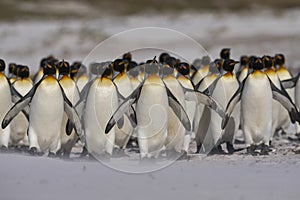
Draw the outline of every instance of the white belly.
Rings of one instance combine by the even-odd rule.
[[[1,72],[0,74],[0,97],[1,101],[0,106],[0,119],[2,123],[2,121],[4,117],[11,107],[12,106],[10,89],[6,78]],[[10,136],[10,125],[9,125],[4,129],[3,130],[0,126],[0,147],[3,145],[7,147],[8,147],[8,144]]]
[[[30,107],[30,116],[29,133],[29,137],[30,147],[36,147],[43,152],[49,151],[55,153],[60,147],[60,132],[64,109],[63,106],[63,99],[62,95],[61,90],[56,80],[49,80],[45,79],[38,87],[35,94],[32,99]]]
[[[205,149],[209,150],[215,145],[224,142],[233,142],[233,138],[235,133],[238,129],[239,124],[240,120],[240,104],[238,103],[235,108],[229,120],[227,125],[223,131],[220,125],[222,122],[222,118],[215,112],[211,110],[211,118],[207,135],[206,136],[204,144]],[[229,101],[233,95],[237,90],[239,88],[239,84],[235,76],[224,76],[219,79],[217,84],[213,92],[212,97],[224,107],[225,109]]]
[[[77,87],[75,83],[72,79],[68,77],[64,77],[60,82],[61,85],[67,97],[73,105],[79,100],[79,92]],[[72,134],[68,136],[66,133],[66,126],[68,118],[66,114],[67,113],[64,113],[61,127],[61,148],[67,151],[70,151],[74,144],[76,139],[77,139],[76,134],[73,128]]]
[[[257,145],[263,143],[267,145],[269,144],[269,137],[271,132],[272,122],[272,93],[269,82],[265,74],[263,79],[261,76],[257,77],[250,75],[245,84],[242,95],[241,100],[241,113],[243,122],[242,126],[245,137],[245,142],[248,147],[253,144]]]
[[[121,129],[119,129],[116,125],[115,136],[115,143],[118,147],[123,148],[125,148],[130,136],[132,135],[133,129],[129,120],[127,116],[125,114],[124,116],[124,123]],[[123,97],[127,98],[132,92],[133,91],[132,84],[127,74],[123,74],[123,75],[120,76],[120,75],[116,78],[114,79],[114,83],[115,83],[118,89],[118,90]],[[121,101],[123,100],[119,99],[120,102],[123,102]]]
[[[166,89],[160,79],[156,79],[157,83],[149,83],[147,79],[143,87],[139,98],[137,104],[136,108],[138,131],[138,140],[140,149],[141,157],[157,157],[164,144],[167,136],[168,116],[169,109],[168,100]]]
[[[109,133],[105,135],[105,129],[106,125],[111,117],[118,106],[118,102],[116,89],[114,85],[111,81],[107,79],[103,79],[103,81],[96,79],[92,85],[89,92],[87,99],[86,105],[86,109],[84,115],[86,139],[87,146],[90,153],[98,155],[104,154],[106,152],[112,155],[113,148],[115,141],[115,127],[113,127]]]
[[[170,107],[169,106],[168,112],[169,116],[167,117],[169,118],[168,123],[168,135],[165,142],[166,149],[171,149],[176,151],[177,152],[181,152],[181,151],[183,147],[183,142],[185,134],[185,129],[182,124],[181,122]],[[181,85],[179,83],[175,77],[169,77],[171,76],[164,78],[164,82],[165,82],[167,86],[183,107],[186,111],[186,108],[185,95]]]

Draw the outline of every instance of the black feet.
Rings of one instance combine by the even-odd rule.
[[[225,155],[226,154],[223,150],[221,146],[222,145],[217,145],[219,146],[216,146],[210,151],[208,155]]]
[[[232,154],[236,151],[235,150],[232,143],[228,142],[226,142],[226,146],[227,148],[228,154]]]
[[[197,148],[196,153],[200,153],[201,147],[202,149],[202,144],[200,142],[199,146],[197,143]]]
[[[261,150],[260,155],[269,155],[269,147],[267,145],[263,144],[261,146]]]
[[[249,147],[247,147],[247,154],[254,156],[257,156],[259,154],[255,151],[257,148],[257,146],[256,145],[252,145]]]
[[[3,153],[7,153],[8,151],[8,147],[7,147],[3,145],[2,145],[0,149],[0,152]]]
[[[29,150],[30,155],[34,156],[38,156],[42,154],[40,153],[39,153],[36,147],[31,147]]]
[[[49,152],[48,155],[48,157],[53,158],[57,157],[56,156],[56,154],[52,152]]]

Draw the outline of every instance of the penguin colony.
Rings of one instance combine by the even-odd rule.
[[[271,151],[273,135],[279,131],[286,131],[290,124],[297,122],[295,131],[300,132],[299,124],[300,91],[299,74],[294,78],[285,67],[285,56],[277,53],[274,57],[241,56],[240,63],[230,58],[230,49],[221,49],[220,57],[212,62],[208,56],[195,60],[192,66],[166,53],[162,53],[157,62],[156,58],[139,64],[133,60],[131,53],[125,53],[122,58],[107,62],[89,64],[89,76],[86,68],[81,62],[75,62],[71,65],[64,60],[60,61],[51,56],[42,59],[39,70],[31,79],[28,66],[12,63],[8,64],[8,74],[5,75],[5,62],[0,59],[0,118],[2,123],[0,130],[0,142],[1,152],[6,152],[12,149],[28,152],[32,155],[41,155],[69,157],[73,147],[78,143],[82,144],[82,156],[109,158],[113,156],[124,156],[130,151],[134,150],[139,153],[141,159],[153,159],[163,156],[181,155],[184,159],[189,151],[190,142],[195,141],[197,145],[197,153],[222,154],[232,154],[239,150],[234,148],[235,136],[240,128],[243,133],[246,153],[252,155],[266,155]]]

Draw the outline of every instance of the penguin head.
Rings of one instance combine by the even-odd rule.
[[[128,63],[126,60],[118,59],[116,59],[113,63],[113,70],[119,72],[119,73],[123,73],[127,67]]]
[[[132,60],[132,54],[130,52],[126,52],[128,53],[123,54],[122,58],[125,62],[126,59],[127,62],[131,62]]]
[[[201,65],[204,66],[208,66],[210,64],[211,60],[209,56],[203,56],[201,61]]]
[[[156,55],[153,60],[147,60],[145,66],[145,73],[150,74],[158,74],[159,72],[160,67],[156,59]]]
[[[0,59],[0,72],[3,72],[5,70],[6,64],[5,66],[5,61],[2,59]]]
[[[136,68],[138,64],[134,61],[130,61],[132,62],[129,62],[127,67],[127,71],[131,71],[131,70]]]
[[[132,61],[132,56],[130,52],[126,52],[128,53],[124,53],[122,57],[123,60],[128,62]]]
[[[214,63],[218,70],[221,71],[223,68],[224,60],[220,59],[215,59],[213,63]]]
[[[240,66],[247,66],[249,62],[249,57],[245,55],[244,55],[240,57]]]
[[[198,58],[194,60],[192,65],[197,69],[197,70],[201,68],[202,65],[201,64],[202,60]]]
[[[268,68],[272,67],[273,63],[272,62],[272,58],[270,56],[264,55],[262,58],[264,68],[268,69]]]
[[[163,65],[162,68],[162,73],[164,76],[173,75],[174,73],[174,68],[171,67],[167,65]]]
[[[9,63],[8,68],[9,74],[11,74],[16,75],[16,71],[17,65],[16,63]]]
[[[229,59],[230,57],[230,48],[223,48],[220,53],[221,60],[222,59]]]
[[[54,60],[50,60],[50,61],[45,62],[43,67],[43,71],[44,75],[55,75],[56,73],[56,64]]]
[[[63,60],[57,64],[57,68],[58,68],[60,76],[61,75],[69,75],[70,73],[70,67],[69,63]]]
[[[253,66],[252,66],[254,70],[259,70],[263,69],[263,62],[261,58],[256,58],[254,62],[253,61]]]
[[[102,63],[97,69],[98,69],[98,74],[100,75],[101,73],[101,78],[105,77],[108,78],[111,76],[112,76],[113,72],[113,65],[112,63],[104,62],[106,63]]]
[[[58,61],[54,56],[50,55],[48,57],[42,58],[40,62],[40,66],[41,68],[46,64],[48,63],[46,62],[53,61],[55,63],[59,62]]]
[[[190,67],[188,63],[184,62],[182,62],[176,65],[176,68],[181,75],[185,76],[189,75],[190,71]]]
[[[275,54],[275,65],[279,65],[280,66],[285,64],[285,56],[282,54]]]
[[[134,68],[130,68],[129,73],[130,76],[133,77],[137,77],[138,76],[140,71],[140,67],[133,67]],[[137,66],[137,64],[135,65]]]
[[[70,77],[73,79],[77,74],[79,70],[80,67],[81,69],[81,62],[77,62],[77,61],[73,63],[70,67]],[[84,71],[85,74],[86,70],[86,68]]]
[[[249,61],[248,65],[250,69],[253,69],[253,66],[257,58],[256,56],[251,56],[249,57]]]
[[[18,65],[17,68],[17,76],[21,78],[28,78],[30,74],[28,66],[22,65]]]
[[[169,65],[170,67],[174,68],[177,62],[176,58],[171,56],[169,56],[165,62],[165,64]]]
[[[223,69],[228,72],[232,72],[234,69],[235,64],[240,63],[237,61],[235,61],[231,59],[226,59],[223,64]]]
[[[170,56],[168,53],[164,52],[160,54],[159,58],[159,62],[163,64],[165,64],[168,59]]]

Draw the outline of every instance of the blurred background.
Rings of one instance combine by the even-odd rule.
[[[181,32],[193,38],[205,48],[213,58],[218,57],[220,49],[224,47],[231,47],[232,57],[236,59],[245,54],[254,55],[274,54],[280,52],[286,55],[288,67],[296,71],[300,64],[300,0],[188,0],[104,0],[100,1],[94,0],[62,0],[58,1],[34,0],[0,0],[0,57],[4,58],[7,63],[12,62],[27,64],[35,71],[38,67],[40,59],[51,54],[61,59],[65,59],[69,61],[83,60],[94,47],[105,39],[119,32],[134,28],[153,26],[173,29]],[[177,46],[185,46],[179,41],[173,41]]]

